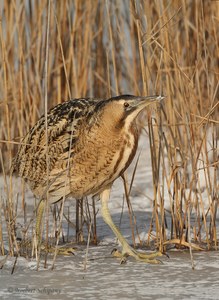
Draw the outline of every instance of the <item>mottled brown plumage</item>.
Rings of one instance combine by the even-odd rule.
[[[48,124],[46,136],[45,116],[41,117],[34,127],[32,128],[22,141],[19,151],[14,161],[14,167],[18,172],[19,176],[23,177],[27,181],[35,195],[40,199],[45,199],[47,196],[50,203],[54,203],[60,200],[64,197],[81,198],[84,196],[97,194],[104,195],[104,191],[109,190],[114,180],[124,172],[131,162],[136,152],[138,140],[138,134],[135,120],[140,111],[153,102],[157,102],[163,98],[159,96],[145,97],[138,97],[127,95],[123,95],[104,100],[98,99],[75,99],[58,105],[49,111],[47,115]],[[116,234],[117,234],[110,224],[109,224]],[[105,199],[104,202],[109,201]]]

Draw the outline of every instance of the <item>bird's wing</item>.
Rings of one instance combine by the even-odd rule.
[[[47,113],[47,132],[45,125],[46,117],[42,116],[35,125],[24,138],[21,143],[21,145],[17,155],[14,160],[13,165],[13,169],[18,171],[18,175],[31,181],[37,181],[44,178],[44,180],[47,173],[47,162],[48,160],[49,171],[52,170],[56,162],[61,158],[68,158],[69,148],[71,152],[71,156],[73,154],[75,145],[80,135],[81,130],[83,130],[83,123],[87,124],[84,119],[91,111],[95,107],[95,103],[100,100],[96,99],[75,99],[60,104],[56,106]]]

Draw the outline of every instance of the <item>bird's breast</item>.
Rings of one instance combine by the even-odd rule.
[[[71,164],[70,178],[72,195],[76,197],[99,193],[102,190],[108,185],[109,185],[124,172],[131,162],[136,152],[137,146],[137,134],[135,128],[130,128],[130,130],[126,132],[121,131],[114,135],[112,133],[103,135],[90,135],[92,138],[87,138],[83,148],[79,152],[75,154]]]

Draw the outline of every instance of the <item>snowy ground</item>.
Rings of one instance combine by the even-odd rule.
[[[95,259],[88,262],[87,272],[83,269],[83,255],[79,254],[73,257],[59,257],[56,262],[56,267],[54,271],[46,270],[34,271],[34,262],[28,262],[22,258],[18,262],[14,275],[10,274],[14,258],[8,261],[1,272],[0,291],[0,299],[111,299],[200,299],[219,299],[219,271],[218,252],[196,253],[194,256],[196,264],[195,270],[191,270],[189,253],[172,251],[169,259],[163,259],[164,264],[160,265],[151,265],[140,263],[130,260],[125,265],[121,265],[115,260],[111,258],[106,258],[106,254],[110,253],[111,245],[103,246],[91,247],[89,253],[89,257]]]
[[[52,256],[48,261],[48,268],[44,269],[42,264],[37,272],[35,260],[28,260],[22,257],[18,258],[13,274],[11,274],[15,259],[9,257],[4,261],[5,257],[0,257],[0,290],[0,299],[116,299],[219,299],[219,257],[218,252],[194,252],[195,269],[192,271],[189,251],[169,251],[170,258],[161,257],[163,264],[157,265],[151,265],[137,262],[130,258],[125,265],[120,265],[118,259],[112,258],[110,254],[113,248],[118,247],[115,237],[98,214],[97,222],[98,237],[100,241],[99,246],[90,246],[88,253],[87,270],[84,266],[86,248],[81,245],[74,256],[57,257],[54,270],[51,270]],[[143,239],[150,220],[153,194],[151,175],[151,166],[139,165],[132,194],[132,204],[137,220],[139,232]],[[121,214],[123,188],[121,180],[117,180],[112,190],[110,208],[113,219],[118,226]],[[128,214],[126,209],[123,216],[121,229],[125,237],[131,242],[131,233]],[[143,156],[150,152],[145,137],[140,144],[140,148]],[[0,180],[0,193],[4,198],[3,180]],[[14,179],[15,185],[19,192],[19,180]],[[32,199],[32,193],[26,192],[27,199]],[[28,207],[30,218],[33,200]]]

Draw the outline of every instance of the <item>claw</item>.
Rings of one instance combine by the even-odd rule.
[[[122,257],[122,259],[120,261],[120,265],[128,263],[127,262],[127,257]]]
[[[165,252],[162,252],[162,255],[166,256],[169,260],[170,256]]]
[[[114,257],[119,258],[123,258],[123,255],[122,254],[118,249],[114,248],[111,253],[113,256]]]
[[[111,255],[115,256],[114,255],[114,253],[118,252],[117,248],[115,248],[111,251]]]

